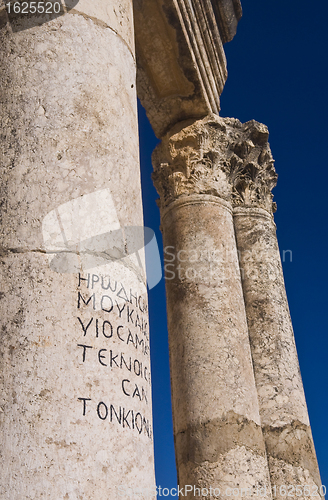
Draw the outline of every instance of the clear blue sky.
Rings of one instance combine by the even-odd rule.
[[[270,133],[270,143],[279,177],[274,193],[278,208],[275,218],[281,251],[289,249],[293,251],[293,261],[284,263],[284,274],[304,385],[317,454],[323,484],[328,485],[328,437],[326,417],[328,406],[328,372],[326,368],[328,349],[328,205],[327,201],[328,177],[327,149],[328,145],[328,56],[328,2],[323,0],[311,3],[304,0],[242,0],[243,14],[235,39],[225,46],[228,63],[228,80],[221,98],[221,116],[236,117],[243,122],[254,119],[268,125]],[[176,477],[172,429],[164,280],[150,292],[150,317],[156,473],[157,483],[163,487],[175,487]],[[144,112],[140,106],[140,138],[145,224],[155,230],[161,247],[162,243],[159,229],[159,215],[155,200],[157,196],[151,181],[151,153],[157,143]]]

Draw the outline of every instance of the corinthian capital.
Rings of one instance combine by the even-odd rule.
[[[180,124],[164,137],[153,153],[153,163],[154,169],[153,180],[160,197],[160,204],[163,209],[181,195],[200,194],[210,194],[224,199],[231,202],[233,206],[253,206],[263,208],[272,213],[275,209],[275,205],[272,201],[273,196],[271,191],[276,184],[277,176],[274,167],[274,162],[268,142],[268,132],[267,127],[253,120],[243,124],[238,119],[222,118],[216,115],[211,115],[203,119],[190,123]]]

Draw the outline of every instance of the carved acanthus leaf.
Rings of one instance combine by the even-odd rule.
[[[266,126],[254,121],[243,124],[236,119],[224,118],[212,115],[182,128],[173,131],[167,135],[153,153],[153,163],[154,167],[153,180],[160,197],[160,205],[164,208],[181,195],[198,194],[209,194],[220,197],[230,202],[235,206],[254,206],[264,208],[270,212],[275,210],[275,204],[273,204],[271,191],[276,184],[277,176],[274,167],[274,162],[268,142],[268,131]]]

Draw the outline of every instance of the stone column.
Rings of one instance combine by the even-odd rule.
[[[243,288],[251,347],[255,377],[259,400],[262,427],[268,456],[271,481],[274,497],[282,500],[288,494],[294,498],[298,497],[304,499],[316,494],[321,485],[319,471],[311,432],[286,294],[273,214],[276,205],[272,203],[271,189],[276,185],[277,176],[274,169],[272,156],[268,143],[268,132],[266,127],[255,122],[244,125],[239,145],[240,166],[233,177],[234,221],[241,268]]]
[[[42,499],[110,499],[124,497],[127,488],[146,488],[154,485],[150,369],[146,287],[143,269],[143,221],[140,189],[132,0],[82,0],[66,3],[65,12],[49,20],[21,13],[9,22],[2,10],[0,35],[1,195],[1,267],[0,424],[0,497],[4,500]],[[138,498],[154,498],[145,491]]]
[[[188,486],[186,498],[208,499],[218,494],[220,498],[241,498],[247,495],[254,498],[261,492],[266,499],[271,497],[267,460],[261,428],[238,261],[232,216],[230,176],[230,137],[241,124],[236,120],[223,119],[213,115],[202,120],[177,126],[163,140],[153,154],[154,182],[160,196],[161,220],[163,230],[171,372],[174,428],[179,486]]]

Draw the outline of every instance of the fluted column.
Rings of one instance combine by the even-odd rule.
[[[265,126],[253,123],[250,127],[245,126],[240,138],[239,155],[242,162],[232,178],[233,188],[234,221],[241,268],[242,281],[256,384],[258,393],[262,426],[268,457],[273,496],[280,499],[286,498],[286,494],[304,499],[316,493],[321,484],[317,461],[311,432],[286,294],[273,214],[276,205],[272,203],[271,189],[276,185],[277,178],[273,165],[273,161],[268,142],[268,132]],[[261,134],[261,140],[256,143],[254,139],[257,129]]]
[[[16,2],[26,11],[7,19],[4,2],[0,1],[0,82],[1,152],[0,313],[0,498],[4,500],[45,499],[104,500],[130,496],[124,492],[138,488],[142,500],[154,497],[145,489],[154,486],[154,476],[147,297],[143,257],[143,225],[139,165],[136,84],[132,0],[69,0],[54,2],[62,8],[59,16],[36,17],[27,13],[25,3],[37,8],[46,2]]]
[[[202,120],[174,128],[156,149],[153,156],[154,182],[160,196],[161,220],[163,230],[172,390],[174,429],[179,486],[191,485],[187,498],[207,499],[219,494],[221,499],[231,497],[233,487],[235,498],[245,497],[245,492],[254,499],[262,490],[267,498],[271,498],[267,460],[261,426],[251,356],[232,216],[230,172],[234,163],[231,139],[242,125],[236,120],[222,119],[214,115]]]

